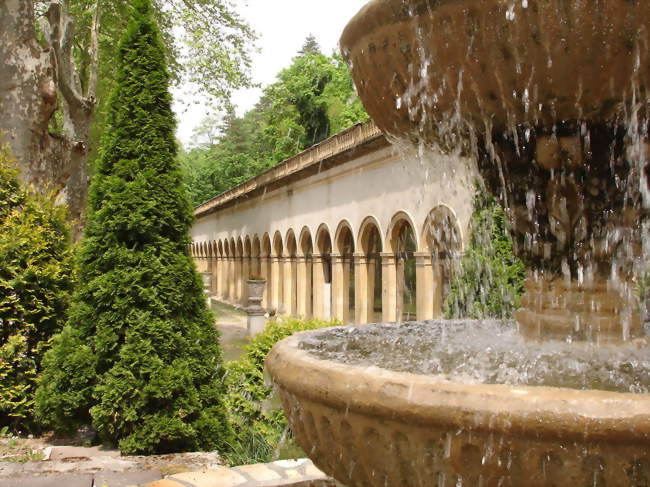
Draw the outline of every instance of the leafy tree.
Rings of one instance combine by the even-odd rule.
[[[71,219],[82,219],[86,206],[86,194],[90,172],[89,161],[93,161],[96,154],[94,147],[105,124],[106,101],[115,83],[117,47],[130,15],[131,0],[3,0],[0,4],[0,83],[0,129],[18,161],[21,178],[38,188],[49,186],[68,202]],[[227,106],[233,89],[251,85],[248,74],[251,63],[250,47],[254,39],[253,32],[237,13],[230,0],[155,0],[154,13],[163,29],[166,55],[176,84],[196,86],[219,107]]]
[[[277,81],[266,88],[258,104],[241,118],[235,117],[232,113],[225,117],[218,143],[194,149],[182,155],[187,184],[194,204],[198,204],[238,184],[338,132],[368,118],[356,93],[346,65],[340,56],[326,56],[321,53],[312,37],[307,39],[303,48],[294,59],[291,66],[281,71],[277,77]],[[212,123],[208,120],[201,131],[205,131]]]
[[[451,291],[445,303],[445,315],[449,318],[511,318],[513,313],[520,306],[520,298],[523,293],[523,281],[525,277],[525,269],[523,264],[513,253],[513,244],[507,226],[506,214],[493,197],[477,185],[473,202],[474,208],[471,223],[471,235],[468,248],[461,261],[460,270],[452,277]]]
[[[17,171],[11,168],[8,152],[4,147],[0,147],[0,427],[8,426],[15,430],[33,430],[35,426],[33,414],[36,379],[41,370],[43,354],[49,348],[52,336],[60,331],[65,321],[72,286],[71,253],[68,229],[65,222],[65,208],[55,205],[51,199],[30,193],[21,188],[17,179]]]
[[[40,417],[60,430],[91,421],[104,441],[116,442],[124,453],[143,453],[221,449],[231,438],[222,400],[223,386],[219,337],[202,291],[202,284],[187,250],[192,213],[176,158],[175,128],[168,89],[169,78],[164,49],[149,0],[135,0],[130,24],[119,47],[116,88],[111,97],[108,128],[103,139],[100,160],[91,186],[89,219],[78,260],[80,284],[75,295],[68,324],[45,359],[45,369],[37,395],[37,406]]]

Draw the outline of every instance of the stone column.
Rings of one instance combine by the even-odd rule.
[[[371,323],[373,314],[374,288],[374,265],[371,264],[371,259],[369,259],[362,253],[355,253],[354,257],[355,273],[355,323],[362,324]]]
[[[297,283],[296,288],[297,292],[296,309],[297,316],[308,317],[312,316],[312,263],[310,257],[301,255],[297,257],[296,268]]]
[[[434,318],[434,313],[435,299],[433,299],[434,274],[433,273],[433,261],[431,253],[427,252],[416,252],[414,255],[416,262],[416,319],[420,321],[425,320],[429,320]],[[438,311],[441,306],[437,305]]]
[[[392,253],[386,253],[381,253],[382,271],[382,320],[385,322],[396,322],[398,310],[397,295],[398,291],[397,274],[397,257]]]
[[[266,285],[264,288],[261,306],[266,309],[270,309],[272,282],[270,268],[270,257],[260,257],[260,277],[266,280]]]
[[[297,278],[296,273],[296,258],[292,256],[286,256],[284,259],[283,274],[283,306],[285,314],[293,316],[296,315],[296,284],[295,279]]]
[[[218,280],[221,266],[220,267],[219,257],[216,255],[212,257],[212,291],[211,289],[213,295],[218,297],[219,289],[219,284]]]
[[[277,315],[284,312],[282,297],[283,287],[283,260],[282,256],[271,256],[271,279],[272,283],[271,298],[271,308],[276,310]]]
[[[228,284],[228,293],[227,300],[232,303],[234,303],[236,299],[235,282],[235,257],[229,255],[228,260],[228,278],[227,276]]]
[[[240,300],[241,304],[246,305],[248,304],[248,287],[247,282],[250,276],[250,264],[251,260],[249,256],[245,256],[242,258],[241,279],[241,298]]]
[[[312,259],[313,287],[313,316],[316,318],[325,319],[329,318],[325,315],[324,296],[324,281],[323,258],[321,254],[313,254]]]
[[[331,254],[332,262],[332,318],[340,320],[343,324],[347,323],[349,316],[349,294],[347,286],[348,284],[347,277],[349,277],[349,272],[346,273],[346,267],[344,257],[338,254]]]
[[[439,319],[443,317],[444,291],[444,278],[443,267],[445,263],[443,258],[438,258],[433,261],[432,266],[432,311],[434,319]]]
[[[234,259],[234,269],[233,273],[234,285],[234,294],[232,298],[233,304],[240,304],[242,301],[242,264],[243,258],[240,256],[236,256]]]

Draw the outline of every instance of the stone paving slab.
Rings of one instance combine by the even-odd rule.
[[[162,473],[156,470],[145,470],[147,471],[123,472],[114,472],[108,471],[104,472],[100,472],[94,475],[94,487],[128,487],[137,485],[162,479]]]
[[[51,447],[49,454],[49,460],[56,461],[78,459],[83,458],[88,459],[94,457],[106,457],[117,458],[121,456],[120,452],[117,450],[112,450],[106,449],[100,446],[92,447],[57,446]]]
[[[337,487],[336,483],[315,467],[309,458],[297,460],[279,461],[266,464],[261,464],[242,466],[231,468],[224,467],[215,469],[209,469],[172,475],[164,479],[147,484],[146,487],[279,487],[283,486],[300,487]]]
[[[20,477],[5,479],[0,479],[0,485],[3,487],[93,487],[93,474],[55,474],[37,477]]]

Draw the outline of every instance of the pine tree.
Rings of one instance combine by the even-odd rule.
[[[231,438],[222,401],[223,373],[219,337],[202,291],[202,284],[187,250],[192,213],[176,158],[175,125],[168,88],[169,78],[161,36],[152,16],[151,0],[135,0],[129,27],[119,47],[116,86],[109,105],[108,127],[102,139],[101,153],[91,185],[88,223],[78,259],[80,285],[74,297],[69,322],[46,359],[46,367],[37,396],[38,414],[60,430],[91,421],[103,441],[115,442],[124,453],[144,453],[222,449]]]

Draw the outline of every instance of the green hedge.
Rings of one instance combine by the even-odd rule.
[[[473,212],[471,222],[471,234],[468,247],[462,258],[459,270],[453,275],[450,293],[445,302],[445,317],[450,318],[471,318],[480,319],[489,317],[504,319],[511,318],[515,310],[519,307],[525,273],[524,263],[513,254],[513,243],[510,236],[506,214],[493,197],[488,194],[477,183],[473,203]]]
[[[34,398],[37,376],[40,372],[44,352],[50,348],[52,336],[60,331],[65,320],[73,281],[71,247],[64,208],[53,203],[52,199],[28,192],[21,188],[7,150],[0,146],[0,428],[7,427],[15,431],[30,431],[36,428],[34,417]]]
[[[272,347],[279,341],[301,331],[341,325],[335,321],[330,322],[316,319],[280,318],[270,322],[262,333],[255,336],[245,348],[245,353],[239,360],[227,363],[226,386],[227,390],[225,402],[229,412],[236,439],[230,446],[232,450],[225,456],[231,465],[237,465],[270,461],[274,451],[279,445],[287,427],[287,421],[282,410],[268,404],[272,398],[272,389],[265,384],[264,373],[264,362]]]

